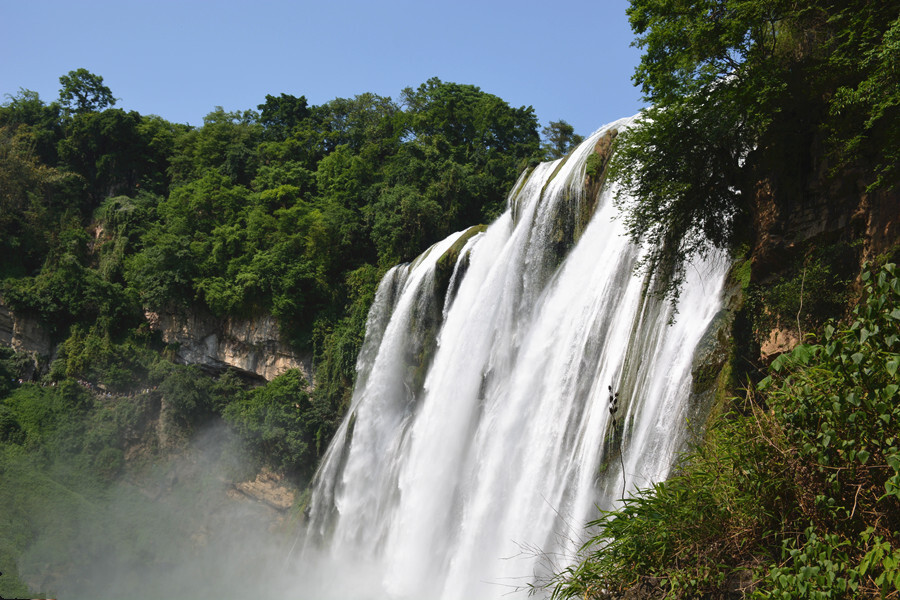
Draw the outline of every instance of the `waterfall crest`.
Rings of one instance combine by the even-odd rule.
[[[601,190],[593,215],[576,242],[571,223],[592,199],[585,190],[585,164],[601,135],[629,125],[626,118],[599,130],[565,159],[539,165],[522,176],[508,199],[508,210],[489,227],[460,232],[440,242],[410,264],[394,267],[382,280],[370,313],[352,404],[318,471],[309,505],[302,560],[312,561],[317,551],[353,570],[352,578],[371,573],[361,590],[337,592],[344,598],[392,598],[406,600],[496,599],[542,575],[542,556],[571,556],[579,543],[583,523],[595,515],[595,507],[612,508],[622,493],[665,478],[687,435],[693,351],[720,307],[725,259],[692,266],[674,318],[669,303],[641,294],[647,282],[633,273],[641,250],[628,242],[608,189]],[[610,386],[619,394],[618,427],[613,427],[607,402]]]

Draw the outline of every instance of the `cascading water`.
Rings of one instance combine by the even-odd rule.
[[[595,515],[595,506],[611,508],[624,492],[665,478],[687,434],[693,351],[721,305],[725,260],[691,267],[674,319],[670,304],[642,293],[647,281],[633,274],[641,250],[628,242],[607,189],[600,193],[593,216],[570,251],[566,246],[574,221],[595,201],[585,191],[585,162],[607,130],[626,127],[628,119],[599,130],[567,159],[541,164],[518,181],[506,212],[486,230],[474,229],[448,237],[412,263],[393,268],[381,282],[370,315],[351,406],[328,451],[314,483],[302,553],[308,563],[318,551],[347,571],[324,585],[340,598],[393,598],[407,600],[496,599],[540,576],[547,556],[571,556],[578,544],[583,522]],[[607,400],[610,386],[619,393],[618,427],[613,427]],[[340,589],[344,578],[365,581],[355,590]]]

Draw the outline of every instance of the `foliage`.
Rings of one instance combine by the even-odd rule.
[[[0,126],[0,250],[5,258],[0,265],[0,275],[21,276],[33,273],[43,263],[61,219],[67,207],[66,196],[81,185],[78,177],[43,164],[36,154],[37,138],[33,129],[27,126]]]
[[[168,154],[174,141],[175,127],[166,125],[159,118],[145,118],[135,111],[126,112],[118,109],[111,109],[101,112],[89,112],[76,115],[69,124],[67,135],[57,144],[61,166],[78,174],[86,181],[92,200],[92,207],[105,198],[117,195],[133,195],[140,189],[163,194],[167,191],[167,182],[164,177]]]
[[[900,77],[895,66],[900,53],[900,16],[893,15],[893,21],[886,21],[887,27],[879,38],[880,28],[863,33],[867,38],[863,47],[860,75],[849,80],[838,89],[830,106],[830,114],[838,119],[838,128],[833,134],[840,151],[851,157],[868,154],[873,147],[880,149],[880,157],[876,155],[874,171],[877,176],[868,189],[893,186],[898,179],[898,164],[900,160],[900,146],[896,141],[900,135],[900,90]],[[842,20],[855,20],[855,15],[848,11],[840,15]],[[852,37],[847,44],[852,44]]]
[[[314,406],[310,401],[307,383],[299,371],[289,370],[265,386],[248,391],[226,407],[224,413],[226,420],[236,427],[252,448],[266,457],[278,468],[300,475],[306,479],[310,478],[317,454],[314,441],[316,416]]]
[[[755,284],[750,291],[750,301],[754,304],[756,336],[761,339],[776,327],[792,329],[799,328],[798,339],[802,339],[804,332],[819,330],[828,318],[842,313],[852,297],[852,285],[858,269],[857,248],[843,243],[836,244],[815,246],[784,267],[787,273],[766,284]]]
[[[630,237],[652,249],[643,266],[657,275],[663,293],[676,296],[686,258],[739,243],[748,232],[748,213],[759,177],[767,177],[775,198],[795,198],[805,193],[816,160],[824,154],[835,175],[855,168],[869,186],[890,187],[896,173],[898,106],[895,68],[898,7],[893,3],[815,1],[803,3],[755,0],[715,0],[685,4],[659,0],[632,0],[628,15],[643,54],[634,77],[653,107],[642,115],[635,127],[622,135],[610,169],[622,184],[619,200],[624,203]]]
[[[900,284],[894,264],[888,264],[876,275],[867,272],[862,275],[867,300],[853,310],[853,321],[849,327],[832,324],[825,325],[822,344],[802,345],[775,360],[771,367],[774,373],[760,383],[760,389],[769,390],[768,397],[777,419],[784,425],[787,438],[798,448],[799,457],[818,466],[810,491],[816,491],[817,522],[824,524],[839,520],[841,528],[861,530],[877,516],[880,534],[900,530],[900,452],[895,427],[900,420],[900,409],[896,402],[900,388]]]
[[[741,166],[749,150],[749,143],[742,140],[744,127],[739,119],[730,113],[731,107],[689,96],[662,108],[651,108],[642,115],[636,127],[619,135],[609,168],[610,177],[620,181],[616,201],[624,213],[624,221],[630,237],[649,248],[640,266],[656,276],[660,295],[676,297],[684,276],[685,256],[703,256],[714,248],[725,248],[735,241],[748,216],[740,185]],[[658,148],[664,138],[666,147]]]
[[[412,258],[447,234],[497,214],[521,164],[540,153],[534,109],[513,107],[474,86],[443,82],[436,78],[401,93],[402,104],[370,92],[311,106],[304,96],[270,95],[254,110],[228,112],[217,106],[198,128],[170,123],[161,118],[115,108],[115,97],[98,76],[80,68],[61,77],[60,99],[46,104],[36,93],[23,89],[0,107],[0,245],[5,257],[0,269],[3,303],[46,324],[60,349],[48,379],[60,384],[75,379],[116,396],[155,385],[178,427],[189,429],[227,412],[260,452],[273,452],[279,465],[303,477],[311,471],[348,403],[368,309],[379,277],[391,264]],[[172,365],[160,357],[161,343],[151,333],[143,311],[205,310],[217,317],[275,315],[286,338],[298,348],[313,352],[319,386],[299,416],[286,412],[288,392],[244,392],[221,377],[219,383],[189,367]],[[112,449],[93,462],[111,477],[117,472],[118,455]],[[296,426],[304,430],[296,439],[272,434]],[[239,411],[229,395],[246,400]],[[16,422],[3,417],[13,437]]]
[[[260,113],[260,122],[264,129],[266,137],[275,140],[284,140],[291,136],[294,129],[310,116],[308,104],[305,96],[296,97],[283,93],[279,96],[266,95],[264,104],[256,106]]]
[[[403,91],[403,102],[406,107],[408,143],[403,146],[391,166],[390,182],[413,184],[429,199],[441,206],[448,222],[441,233],[445,234],[477,223],[492,220],[502,208],[502,201],[521,168],[523,159],[534,157],[539,150],[537,124],[532,107],[511,108],[499,98],[481,91],[478,87],[443,82],[435,77],[415,89],[407,88]]]
[[[12,130],[21,130],[27,133],[32,140],[34,151],[39,160],[48,166],[56,162],[57,154],[56,147],[59,140],[63,135],[63,130],[61,122],[61,105],[57,102],[46,104],[41,100],[37,92],[20,88],[19,92],[15,96],[7,95],[8,101],[0,106],[0,126],[8,127]]]
[[[584,136],[574,133],[574,127],[564,120],[552,121],[541,130],[541,135],[544,141],[541,145],[545,160],[554,160],[563,157],[575,148],[580,143],[584,140]]]
[[[321,424],[316,433],[317,453],[323,452],[338,424],[340,418],[349,407],[356,373],[356,362],[364,339],[369,307],[374,298],[382,272],[369,264],[347,275],[348,301],[344,317],[332,325],[323,320],[319,323],[313,339],[322,350],[315,377],[317,385],[313,391],[313,401],[319,408]]]
[[[60,104],[67,110],[77,115],[89,112],[99,111],[116,103],[111,91],[107,86],[103,85],[103,78],[90,72],[82,67],[59,77],[60,86]]]
[[[624,501],[622,508],[605,514],[593,524],[599,531],[584,547],[581,561],[561,574],[553,583],[555,598],[600,598],[650,582],[679,598],[730,590],[741,573],[757,573],[751,589],[756,598],[889,596],[900,592],[900,452],[897,439],[898,395],[900,388],[900,281],[895,265],[889,264],[876,274],[864,273],[865,300],[854,309],[850,325],[826,324],[821,343],[802,345],[772,362],[770,374],[745,406],[713,423],[702,446],[688,456],[676,476]]]

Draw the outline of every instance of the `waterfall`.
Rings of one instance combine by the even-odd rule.
[[[509,197],[507,211],[487,228],[476,228],[449,236],[411,263],[393,268],[382,280],[371,309],[352,402],[315,478],[300,558],[325,580],[313,597],[376,598],[411,600],[497,599],[545,574],[548,557],[571,556],[583,540],[583,524],[596,515],[596,507],[613,508],[623,493],[665,478],[689,431],[692,356],[719,307],[726,260],[714,260],[691,266],[675,313],[670,303],[643,293],[647,281],[633,272],[642,251],[627,240],[608,186],[592,198],[585,186],[585,164],[601,136],[631,124],[626,118],[599,130],[565,159],[541,164],[522,175]],[[620,394],[615,428],[608,408],[609,386]],[[579,216],[593,211],[589,223],[578,225]],[[337,566],[339,576],[323,565]]]

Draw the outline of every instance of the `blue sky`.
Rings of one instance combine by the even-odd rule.
[[[644,105],[630,79],[639,57],[625,14],[627,0],[549,0],[545,2],[496,0],[441,2],[390,0],[364,2],[347,0],[226,2],[196,1],[0,0],[0,57],[0,98],[24,88],[37,91],[46,102],[58,98],[59,76],[80,67],[102,76],[122,108],[197,126],[217,105],[229,110],[255,109],[268,94],[305,95],[312,105],[369,91],[399,100],[402,88],[418,86],[434,75],[445,81],[476,85],[516,106],[533,106],[542,125],[562,118],[575,126],[576,132],[587,135],[609,121],[633,114]]]

